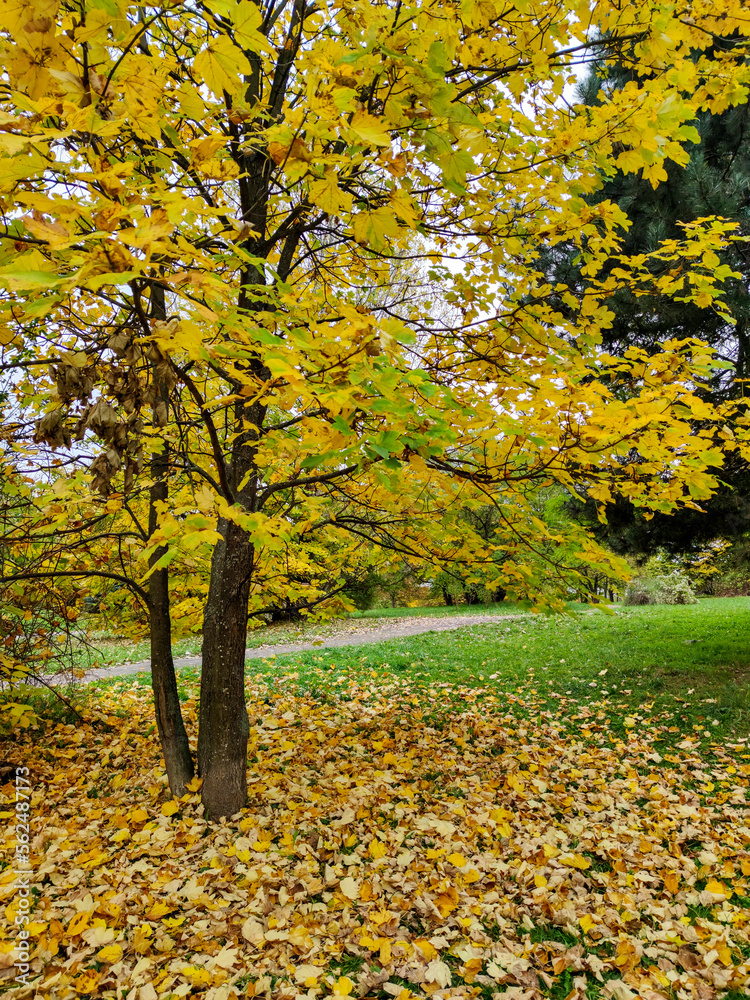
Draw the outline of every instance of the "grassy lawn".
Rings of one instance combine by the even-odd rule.
[[[446,699],[454,689],[479,688],[516,698],[531,714],[569,707],[572,717],[579,711],[605,714],[611,726],[621,733],[626,718],[660,717],[678,732],[692,731],[702,739],[746,738],[750,732],[750,598],[704,600],[691,606],[618,608],[614,614],[599,612],[562,616],[530,615],[500,623],[387,641],[373,646],[336,648],[249,661],[247,675],[277,691],[293,690],[330,696],[349,680],[408,681],[427,691],[430,699]],[[179,672],[184,681],[197,677],[197,669],[184,668]]]
[[[406,680],[431,693],[430,697],[451,697],[453,689],[481,688],[521,700],[531,714],[567,707],[605,714],[611,725],[622,732],[625,717],[638,721],[645,715],[663,718],[676,733],[693,732],[702,739],[746,738],[750,733],[750,598],[706,599],[689,606],[616,607],[612,613],[572,605],[573,611],[565,616],[531,614],[502,621],[502,616],[522,613],[523,606],[503,604],[481,609],[498,611],[499,622],[402,638],[363,647],[352,646],[278,656],[248,662],[247,675],[277,691],[292,690],[333,697],[348,679]],[[341,622],[310,626],[273,626],[250,632],[249,646],[297,641],[341,633]],[[103,658],[89,660],[89,664],[119,664],[147,658],[149,646],[109,642]],[[470,608],[400,609],[403,615],[425,617],[444,612],[466,613]],[[194,638],[175,644],[175,656],[200,654],[200,639]],[[199,668],[182,667],[179,674],[184,688],[198,678]],[[360,616],[379,620],[381,611]]]
[[[532,602],[522,601],[517,602],[507,601],[496,603],[469,605],[463,604],[454,606],[387,608],[388,607],[352,612],[349,617],[353,619],[418,618],[437,616],[457,616],[487,614],[505,615],[530,612]],[[576,604],[571,604],[569,609],[573,610],[581,606]]]

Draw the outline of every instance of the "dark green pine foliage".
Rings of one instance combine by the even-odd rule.
[[[716,214],[737,223],[741,234],[750,237],[750,103],[716,114],[702,113],[694,123],[702,141],[692,147],[688,166],[667,165],[668,180],[655,189],[640,174],[615,174],[589,199],[593,205],[608,199],[618,204],[632,222],[622,241],[623,254],[641,254],[655,250],[663,240],[682,238],[682,224]],[[744,394],[750,396],[750,383],[743,387],[736,379],[750,378],[750,243],[735,243],[723,253],[721,261],[741,276],[727,281],[724,299],[737,324],[729,324],[713,310],[650,296],[637,297],[626,290],[618,292],[608,305],[615,315],[612,328],[604,333],[604,346],[615,354],[633,345],[653,350],[670,338],[696,337],[708,342],[730,367],[716,374],[706,392],[716,400]],[[750,476],[746,464],[734,459],[722,473],[725,485],[715,499],[704,504],[707,513],[657,517],[646,522],[632,506],[621,501],[608,510],[609,526],[598,525],[593,503],[573,504],[572,513],[587,522],[618,552],[646,555],[661,547],[682,552],[720,535],[734,538],[750,530]],[[582,291],[588,280],[581,274],[578,248],[569,244],[543,250],[541,262],[548,279]],[[579,101],[590,106],[606,97],[607,91],[624,86],[631,72],[621,66],[599,67],[580,86]]]

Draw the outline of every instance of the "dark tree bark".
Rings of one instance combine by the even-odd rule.
[[[152,683],[156,720],[170,788],[175,796],[183,795],[194,774],[193,761],[181,711],[171,644],[171,626],[168,569],[156,569],[150,574],[148,593]],[[152,485],[150,491],[148,536],[153,536],[158,524],[157,504],[168,500],[169,445],[165,441],[160,452],[154,454],[151,460]],[[158,366],[154,364],[153,373],[158,395],[154,410],[154,425],[159,426],[167,416],[159,413],[158,401],[166,407],[169,399],[168,388],[158,373]],[[165,319],[164,294],[162,288],[152,287],[151,310],[152,318]],[[152,568],[165,550],[159,547],[150,557],[149,564]]]
[[[249,535],[236,523],[220,517],[218,528],[221,538],[213,552],[208,596],[204,613],[198,756],[198,774],[203,779],[202,800],[209,818],[218,819],[238,813],[245,804],[247,785],[246,771],[249,724],[245,700],[244,679],[249,596],[255,560],[255,550]],[[232,496],[245,511],[258,510],[258,473],[255,463],[257,444],[266,413],[264,405],[237,403],[234,416],[235,426],[243,429],[233,441],[231,462],[226,477]]]
[[[218,527],[222,536],[213,553],[208,597],[204,615],[198,765],[199,776],[203,778],[202,799],[209,817],[215,819],[236,814],[245,804],[247,785],[246,773],[249,724],[245,701],[244,680],[248,601],[254,551],[246,533],[235,524],[221,519]]]

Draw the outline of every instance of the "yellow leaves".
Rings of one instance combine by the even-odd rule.
[[[164,803],[161,808],[161,814],[167,817],[173,816],[179,811],[180,807],[179,801],[173,799],[168,802]]]
[[[437,957],[438,953],[434,946],[433,946],[429,940],[423,938],[419,938],[414,941],[415,948],[416,946],[428,963]]]
[[[677,892],[679,885],[679,878],[676,872],[669,872],[663,876],[663,881],[664,887],[667,892],[673,895]]]
[[[151,947],[153,935],[153,928],[148,924],[140,924],[135,930],[133,937],[133,946],[136,953],[142,955],[147,953]]]
[[[525,792],[526,785],[524,781],[515,773],[512,772],[506,775],[505,781],[508,788],[521,793]]]
[[[579,918],[579,924],[582,930],[587,935],[591,929],[595,926],[595,921],[593,917],[589,914],[585,914]]]
[[[706,885],[705,891],[715,897],[722,899],[726,899],[730,894],[728,891],[726,886],[720,881],[716,879],[710,879]]]
[[[211,974],[204,968],[189,964],[181,968],[180,973],[193,987],[201,987],[210,985],[211,981]]]
[[[217,151],[225,146],[226,140],[221,136],[207,136],[203,139],[194,139],[190,145],[190,159],[197,165],[211,159]]]
[[[82,932],[90,923],[91,917],[90,913],[86,911],[81,911],[71,920],[67,926],[65,933],[68,938],[79,936]]]
[[[637,171],[644,167],[644,161],[642,153],[637,149],[630,149],[624,151],[617,156],[616,161],[617,169],[625,173],[629,173]]]
[[[66,225],[58,220],[47,220],[43,218],[35,218],[31,216],[25,216],[23,220],[26,229],[36,238],[54,247],[64,246],[70,239],[71,235]]]
[[[399,234],[399,225],[392,211],[386,208],[369,211],[364,211],[353,216],[352,223],[354,238],[357,243],[371,246],[375,251],[384,249],[388,245],[389,240],[397,238]]]
[[[393,194],[390,200],[390,205],[396,216],[404,222],[407,227],[414,229],[420,221],[420,216],[413,200],[404,192],[401,191]]]
[[[250,917],[242,924],[242,936],[247,942],[257,947],[263,943],[264,939],[264,932],[262,924],[254,918]]]
[[[74,986],[78,995],[85,995],[93,993],[97,988],[100,978],[100,974],[93,970],[88,970],[78,975],[73,982]]]
[[[368,850],[372,858],[375,860],[385,857],[387,853],[386,845],[374,838],[370,843]]]
[[[578,853],[572,854],[563,854],[558,859],[559,863],[581,870],[586,870],[591,867],[591,861]]]
[[[98,765],[106,775],[158,768],[158,745],[142,736],[151,717],[150,693],[140,689],[119,695],[123,739],[99,744],[63,729],[54,753],[73,751],[75,757],[56,757],[49,765],[51,803],[75,809],[62,815],[65,829],[47,825],[43,864],[55,866],[58,852],[94,848],[86,839],[94,811],[101,831],[147,823],[151,836],[131,855],[107,840],[106,891],[80,897],[52,872],[44,891],[65,920],[36,931],[54,953],[54,939],[73,944],[67,951],[102,964],[98,987],[120,962],[130,990],[152,985],[155,995],[219,992],[233,976],[251,978],[256,996],[269,991],[261,969],[277,966],[285,990],[354,997],[357,977],[341,975],[340,957],[347,949],[381,968],[397,991],[398,969],[406,964],[424,979],[425,993],[476,986],[484,973],[502,987],[522,987],[527,975],[562,976],[566,969],[591,981],[620,981],[640,990],[667,988],[650,969],[664,957],[686,986],[724,976],[727,989],[740,979],[738,943],[746,942],[745,911],[733,902],[733,885],[743,885],[747,835],[730,830],[744,808],[720,797],[744,792],[750,766],[720,755],[703,761],[694,750],[670,750],[669,797],[658,780],[653,737],[665,732],[645,719],[625,744],[589,713],[571,721],[572,701],[547,721],[531,698],[518,718],[496,691],[460,689],[461,716],[447,707],[439,727],[424,716],[425,693],[406,684],[332,676],[329,657],[321,652],[315,676],[336,688],[337,698],[326,702],[298,696],[285,683],[282,698],[265,701],[268,689],[248,679],[248,705],[262,750],[250,775],[256,800],[238,822],[208,825],[190,800],[168,818],[161,811],[165,786],[151,777],[142,791],[129,779],[123,790],[78,809],[78,779]],[[584,969],[577,970],[581,950],[529,939],[529,929],[548,923],[586,935]],[[678,919],[668,880],[679,862],[689,907],[704,893],[710,916]],[[534,799],[507,798],[508,749],[534,791]],[[689,824],[704,852],[679,851],[673,819]],[[695,773],[703,768],[716,789],[693,805]],[[386,752],[397,761],[412,753],[415,765],[408,773],[382,767]],[[292,735],[296,749],[279,770],[277,750]],[[646,942],[632,924],[656,916]],[[184,710],[192,729],[195,688],[189,688]],[[586,855],[591,852],[611,863],[591,872]],[[154,839],[162,828],[176,834],[165,846]],[[60,954],[55,961],[66,976],[69,956]],[[512,845],[498,830],[512,821]],[[108,714],[98,694],[91,710]],[[586,744],[580,740],[579,721],[590,730]],[[381,824],[398,809],[398,825]],[[151,806],[141,809],[137,799],[146,794]],[[66,933],[75,918],[79,935]],[[426,780],[436,771],[447,781]],[[527,714],[538,720],[529,732]],[[89,974],[79,966],[70,977]],[[575,730],[565,735],[562,719]]]
[[[58,10],[58,0],[5,0],[2,6],[2,26],[14,36],[32,36],[36,34],[45,34],[52,29]]]
[[[440,893],[436,895],[434,901],[442,916],[446,917],[458,907],[459,901],[458,891],[454,885],[448,885]]]
[[[358,882],[354,878],[347,876],[339,881],[339,888],[343,894],[347,899],[352,901],[358,899],[360,892],[360,887]]]
[[[96,956],[99,961],[109,964],[113,964],[120,961],[123,955],[123,947],[119,944],[111,944],[100,949]]]
[[[635,944],[630,938],[620,939],[617,945],[617,949],[615,959],[615,963],[617,967],[624,971],[632,969],[639,964],[643,949],[641,943]]]
[[[220,98],[225,91],[231,95],[239,94],[244,86],[244,79],[251,71],[251,66],[247,58],[226,34],[220,34],[211,41],[194,59],[195,74]],[[244,4],[245,8],[253,8],[252,4]]]
[[[175,226],[168,218],[166,212],[162,209],[156,209],[136,227],[120,229],[117,237],[129,246],[150,251],[153,244],[158,244],[174,231]]]
[[[390,146],[390,135],[383,121],[362,110],[356,112],[348,126],[358,138],[369,144],[377,146]]]
[[[325,970],[321,967],[304,964],[296,967],[294,973],[295,980],[302,985],[308,987],[316,986],[320,977],[324,974]]]
[[[273,51],[267,39],[260,29],[262,25],[263,17],[261,10],[256,4],[251,4],[238,0],[228,0],[221,2],[214,1],[208,5],[214,9],[223,16],[227,16],[231,19],[232,25],[231,34],[234,40],[241,49],[259,53]]]
[[[200,121],[206,116],[206,106],[200,95],[193,86],[183,81],[177,91],[180,114],[185,117],[194,121]]]
[[[268,153],[278,166],[284,165],[287,173],[293,178],[298,178],[307,173],[307,165],[314,161],[315,157],[305,144],[303,140],[298,137],[289,142],[275,141],[268,142]]]
[[[425,971],[425,982],[429,984],[434,984],[440,988],[445,988],[451,985],[452,977],[450,967],[439,959],[435,957],[428,965]]]
[[[338,215],[351,210],[353,199],[351,194],[340,187],[339,175],[332,169],[326,169],[323,179],[312,181],[309,188],[309,199],[315,205],[331,215]]]

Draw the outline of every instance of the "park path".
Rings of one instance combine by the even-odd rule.
[[[248,649],[245,655],[247,660],[271,657],[281,655],[343,647],[369,645],[392,639],[404,638],[427,633],[448,631],[474,625],[495,624],[528,617],[526,613],[512,614],[490,614],[435,616],[406,619],[396,622],[392,620],[381,626],[363,622],[363,628],[346,634],[313,641],[264,645]],[[107,668],[89,670],[82,680],[86,683],[99,679],[130,675],[150,670],[150,659]],[[175,668],[200,665],[203,660],[200,656],[175,657]],[[62,683],[69,679],[68,675],[60,674],[47,679],[52,683]]]

